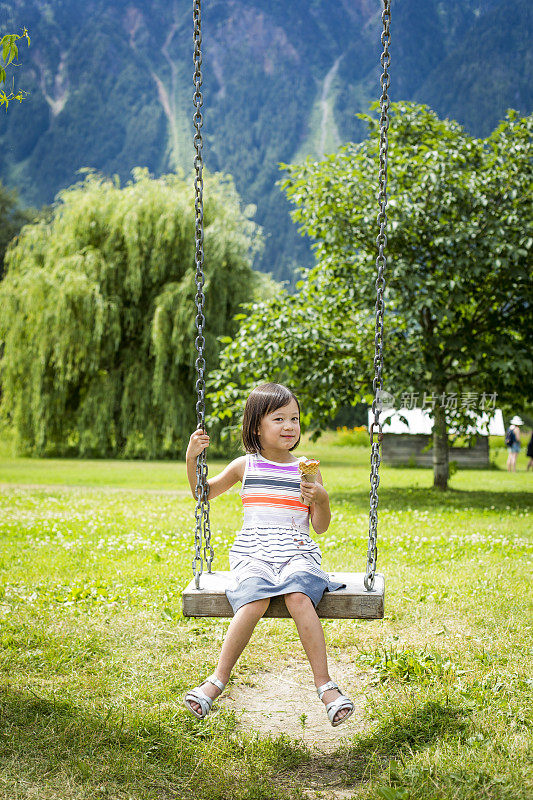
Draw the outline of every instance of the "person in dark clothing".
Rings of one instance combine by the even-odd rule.
[[[533,430],[527,447],[527,451],[526,452],[529,459],[529,460],[526,467],[526,471],[528,471],[532,466],[533,468]]]
[[[506,434],[505,438],[508,451],[507,468],[508,471],[516,471],[516,462],[517,456],[520,451],[521,447],[520,439],[521,435],[519,426],[524,425],[523,420],[516,414],[511,420],[509,429]]]

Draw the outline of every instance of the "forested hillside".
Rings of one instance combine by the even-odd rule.
[[[173,169],[192,170],[192,3],[188,0],[47,0],[14,0],[0,4],[2,32],[29,28],[32,47],[23,46],[15,84],[29,91],[27,99],[0,116],[0,178],[10,187],[17,187],[25,205],[51,203],[59,190],[78,180],[77,169],[90,166],[128,182],[134,166],[147,166],[156,177]],[[380,0],[268,0],[203,0],[204,148],[207,169],[231,172],[244,202],[257,205],[256,219],[265,229],[266,247],[255,267],[272,272],[275,278],[291,280],[294,266],[312,262],[309,243],[300,237],[289,215],[289,205],[275,183],[282,176],[277,163],[321,156],[349,139],[358,141],[366,134],[355,113],[368,110],[368,102],[379,97]],[[524,114],[532,111],[531,68],[531,13],[529,0],[394,0],[392,7],[392,100],[413,100],[431,105],[440,116],[453,116],[475,135],[485,137],[512,106]]]

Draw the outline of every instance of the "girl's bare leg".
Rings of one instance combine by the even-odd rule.
[[[322,626],[312,602],[308,596],[302,593],[296,592],[283,595],[288,609],[295,622],[299,636],[311,666],[316,688],[331,680],[328,670],[325,640]],[[325,692],[321,698],[325,705],[330,702],[341,694],[337,689],[332,689]],[[336,713],[334,718],[336,722],[348,713],[348,709],[342,709]]]
[[[251,601],[240,608],[232,619],[225,636],[215,673],[218,679],[224,683],[228,681],[233,668],[248,642],[257,623],[267,610],[270,599]],[[210,697],[214,699],[221,693],[220,689],[210,682],[205,682],[202,686],[202,690]],[[190,700],[190,704],[196,711],[200,711],[200,705]]]

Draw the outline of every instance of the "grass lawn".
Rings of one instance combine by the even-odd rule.
[[[365,690],[359,698],[369,723],[363,732],[349,721],[336,752],[321,754],[300,737],[264,735],[241,727],[235,713],[221,704],[201,723],[183,709],[181,695],[213,670],[228,621],[183,618],[179,593],[191,578],[193,507],[183,463],[13,459],[7,439],[0,443],[0,614],[1,656],[0,797],[6,800],[111,800],[279,800],[305,798],[350,798],[396,800],[529,800],[533,797],[532,472],[525,473],[525,449],[518,455],[518,473],[506,473],[504,448],[491,449],[492,470],[458,470],[445,494],[432,489],[432,470],[381,467],[377,569],[386,575],[385,618],[377,621],[324,620],[329,656],[364,677]],[[303,442],[297,452],[318,457],[332,506],[332,525],[319,541],[325,569],[365,571],[368,528],[369,449],[337,446],[335,433],[314,444]],[[289,657],[306,660],[292,620],[261,620],[225,691],[247,685],[262,671],[280,669]],[[218,569],[227,569],[227,553],[241,520],[238,486],[212,502],[212,526]],[[216,474],[224,463],[210,461],[210,474]]]

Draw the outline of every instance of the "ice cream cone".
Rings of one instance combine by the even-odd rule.
[[[302,459],[298,465],[303,482],[313,483],[315,482],[318,474],[319,461],[314,459]],[[301,501],[305,502],[304,498],[300,494]]]

